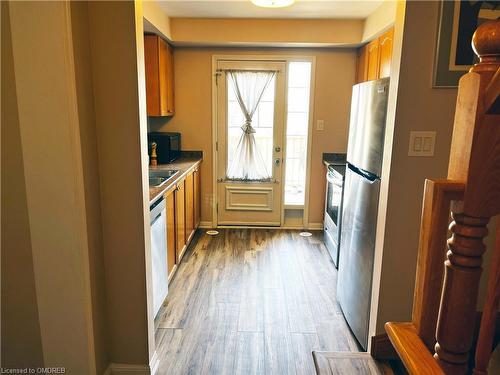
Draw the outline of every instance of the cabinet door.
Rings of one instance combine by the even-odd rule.
[[[159,116],[161,111],[160,108],[160,93],[159,86],[160,88],[159,75],[159,49],[158,36],[154,35],[144,35],[144,42],[145,70],[146,83],[147,115],[149,116]]]
[[[186,214],[185,212],[186,222],[186,237],[188,243],[194,233],[194,187],[193,183],[194,181],[193,176],[193,172],[187,175],[185,182],[185,206]]]
[[[186,246],[185,217],[185,185],[184,180],[177,184],[177,188],[175,191],[175,213],[176,221],[175,219],[176,229],[176,263],[179,263],[181,259]]]
[[[200,178],[200,174],[199,167],[196,167],[196,168],[193,174],[194,178],[193,184],[194,186],[194,229],[198,228],[201,218],[201,195]]]
[[[390,76],[390,71],[392,55],[393,35],[394,30],[391,29],[379,37],[379,75],[378,73],[379,78],[388,77]]]
[[[171,190],[165,194],[166,205],[167,223],[167,266],[168,276],[170,277],[174,267],[176,263],[176,243],[175,239],[176,235],[175,216],[175,195],[174,190]]]
[[[147,111],[148,116],[172,116],[174,113],[174,92],[173,69],[173,54],[172,47],[162,39],[156,35],[145,35],[144,40],[145,69],[146,83]]]
[[[170,116],[174,114],[174,90],[173,83],[174,85],[173,76],[173,51],[170,45],[161,39],[159,39],[159,76],[161,115],[164,116]]]
[[[368,66],[367,57],[368,59],[367,46],[363,47],[358,50],[357,63],[356,79],[356,83],[365,82],[367,79],[367,70]]]
[[[160,38],[158,42],[159,46],[159,80],[160,102],[160,113],[162,116],[168,114],[168,96],[169,90],[168,85],[169,67],[170,61],[168,49],[168,44],[163,41]]]
[[[173,47],[167,43],[167,56],[168,60],[167,67],[167,75],[166,73],[167,81],[167,109],[168,115],[173,116],[175,112],[174,99],[174,62]]]
[[[378,79],[379,50],[378,39],[371,42],[366,46],[367,50],[367,61],[368,65],[367,70],[367,80],[371,80]]]

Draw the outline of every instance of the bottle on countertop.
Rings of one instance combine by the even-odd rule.
[[[153,166],[157,166],[157,150],[156,152],[157,147],[157,143],[155,142],[151,142],[150,145],[150,165]]]

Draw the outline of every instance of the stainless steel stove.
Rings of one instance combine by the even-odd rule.
[[[341,227],[342,205],[344,178],[346,170],[345,162],[344,164],[332,164],[328,165],[326,177],[327,182],[326,185],[325,211],[324,222],[324,241],[333,261],[334,265],[338,268],[339,252]]]

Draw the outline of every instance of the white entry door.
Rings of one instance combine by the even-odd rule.
[[[216,173],[217,183],[217,225],[242,225],[281,226],[283,161],[283,134],[285,114],[285,79],[286,63],[271,61],[217,61],[217,169]],[[263,79],[268,82],[259,99],[255,91],[263,86]],[[258,102],[250,121],[248,111]],[[251,125],[251,132],[245,131],[249,129],[246,125]],[[242,102],[246,110],[242,110]]]

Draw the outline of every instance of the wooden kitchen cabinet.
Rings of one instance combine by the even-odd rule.
[[[358,50],[356,77],[356,83],[377,79],[390,76],[391,61],[392,57],[393,35],[394,31],[392,27],[391,29]]]
[[[172,276],[176,266],[176,228],[175,223],[176,219],[175,200],[175,189],[171,189],[165,193],[165,194],[167,221],[166,220],[167,226],[166,230],[167,234],[167,269],[169,281]]]
[[[378,77],[381,78],[390,76],[390,72],[392,56],[393,36],[394,31],[395,30],[391,29],[385,33],[378,38],[379,44],[379,58]]]
[[[378,38],[368,44],[365,48],[367,49],[367,80],[373,80],[378,79],[379,55],[379,47]]]
[[[200,221],[200,182],[199,167],[197,166],[190,171],[168,191],[164,193],[166,203],[167,219],[166,229],[167,235],[167,262],[168,280],[171,280],[190,242],[193,238]]]
[[[367,49],[365,48],[360,48],[358,51],[357,61],[356,76],[356,83],[367,81],[367,72],[368,64],[367,57],[368,59]]]
[[[200,172],[199,167],[196,167],[193,173],[194,197],[194,226],[196,229],[199,225],[201,220],[201,195],[200,176]]]
[[[194,179],[193,172],[187,175],[185,182],[185,214],[186,222],[185,226],[186,230],[186,237],[188,243],[194,234],[195,230],[194,217]]]
[[[174,80],[173,51],[172,47],[165,41],[157,35],[144,35],[144,42],[145,67],[146,83],[147,111],[147,116],[173,116],[175,112],[174,105]]]
[[[185,201],[185,179],[177,183],[177,187],[175,191],[175,216],[176,238],[176,263],[180,262],[186,248],[187,240],[186,242]]]

